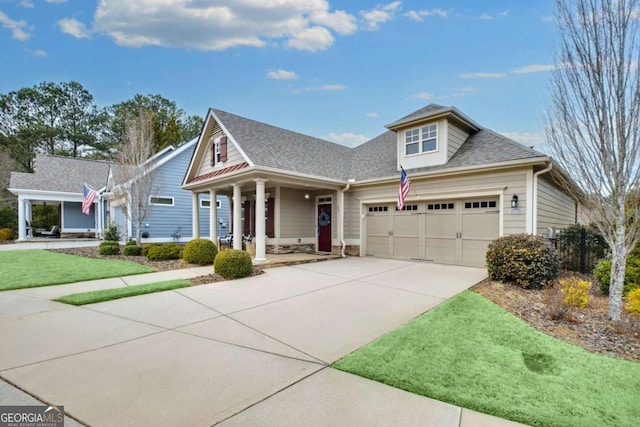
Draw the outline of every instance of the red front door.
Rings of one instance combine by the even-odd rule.
[[[331,232],[332,228],[331,223],[332,219],[331,214],[331,204],[319,204],[317,208],[318,243],[318,251],[323,252],[331,252],[332,246]]]

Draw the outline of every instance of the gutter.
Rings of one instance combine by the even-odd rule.
[[[537,202],[538,178],[539,176],[552,170],[554,164],[550,162],[546,168],[536,172],[533,175],[532,206],[533,210],[532,217],[532,230],[531,228],[532,235],[536,235],[537,223]]]
[[[344,239],[344,224],[345,216],[344,199],[344,195],[346,191],[348,191],[352,183],[355,182],[355,179],[348,179],[347,185],[341,190],[340,197],[341,197],[340,202],[341,211],[340,232],[341,254],[341,258],[346,258],[345,250],[346,248],[346,243]]]

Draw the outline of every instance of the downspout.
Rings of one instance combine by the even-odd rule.
[[[536,172],[533,175],[532,208],[533,206],[532,219],[532,235],[536,235],[537,221],[537,196],[538,178],[539,176],[552,170],[553,165],[550,161],[546,168]]]
[[[345,217],[344,196],[345,192],[349,190],[351,183],[355,182],[355,179],[349,179],[346,187],[341,190],[341,198],[340,202],[341,212],[340,231],[341,253],[342,258],[346,258],[345,250],[346,248],[346,243],[344,239],[344,223]]]

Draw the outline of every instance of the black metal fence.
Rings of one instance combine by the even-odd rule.
[[[558,231],[555,237],[555,245],[561,264],[563,270],[575,271],[584,274],[592,274],[595,266],[599,260],[605,257],[608,247],[601,236],[588,228],[578,224],[565,229]]]

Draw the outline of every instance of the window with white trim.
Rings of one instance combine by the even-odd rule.
[[[218,164],[222,163],[221,154],[222,150],[221,149],[221,138],[217,138],[214,142],[214,165],[218,165]]]
[[[210,200],[200,200],[200,206],[203,208],[210,208]],[[217,209],[219,209],[221,208],[221,204],[219,200],[216,200],[216,205]]]
[[[173,206],[174,206],[174,199],[173,197],[151,196],[149,198],[149,203],[152,205]]]
[[[422,126],[418,128],[410,129],[405,131],[405,155],[410,155],[437,151],[437,123],[435,123],[430,125]]]

